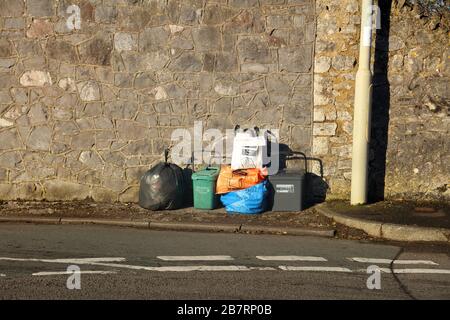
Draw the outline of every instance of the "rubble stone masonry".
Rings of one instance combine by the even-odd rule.
[[[422,7],[409,5],[404,1],[390,1],[378,0],[380,10],[379,29],[374,35],[372,60],[374,77],[373,82],[372,127],[371,133],[369,182],[371,199],[375,200],[384,198],[437,199],[450,199],[450,137],[449,133],[450,117],[450,72],[449,13],[448,8],[441,14],[424,11]],[[325,179],[329,185],[328,198],[349,198],[351,175],[351,167],[354,85],[359,55],[360,1],[348,0],[316,0],[317,34],[315,48],[313,132],[313,154],[323,161]]]
[[[360,14],[359,1],[338,0],[0,0],[0,199],[68,200],[89,198],[101,202],[137,202],[140,175],[161,159],[164,148],[170,145],[172,131],[177,128],[192,128],[195,121],[203,121],[204,128],[231,129],[236,124],[280,129],[280,141],[323,162],[324,179],[313,179],[315,192],[327,192],[329,198],[348,198],[351,169],[352,125],[354,82],[357,67]],[[388,30],[380,30],[374,42],[375,73],[371,189],[390,197],[449,197],[449,62],[448,29],[444,22],[422,17],[408,6],[395,4],[382,22],[391,24]],[[73,5],[80,9],[80,24],[78,29],[74,17]],[[310,161],[309,168],[318,174],[318,161]]]

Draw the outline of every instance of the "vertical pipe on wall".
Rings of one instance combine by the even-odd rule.
[[[370,134],[371,100],[372,92],[372,74],[370,69],[371,53],[372,31],[372,20],[373,0],[362,0],[361,25],[360,51],[359,58],[359,66],[356,76],[355,91],[354,114],[353,137],[352,165],[351,188],[351,204],[354,205],[367,203],[368,185],[368,165]]]

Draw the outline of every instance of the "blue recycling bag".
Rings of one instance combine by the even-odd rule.
[[[265,211],[267,206],[268,196],[267,181],[263,181],[263,182],[255,185],[249,188],[237,191],[230,192],[222,195],[220,199],[225,208],[228,213],[255,214]]]

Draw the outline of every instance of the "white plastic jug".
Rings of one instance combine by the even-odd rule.
[[[259,130],[251,129],[244,129],[246,130],[237,129],[235,132],[235,136],[233,142],[233,148],[231,166],[232,170],[251,168],[263,168],[264,155],[264,151],[267,146],[267,138],[263,135],[259,135]]]

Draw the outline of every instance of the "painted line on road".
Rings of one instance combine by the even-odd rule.
[[[286,271],[302,271],[323,272],[344,272],[349,273],[353,272],[353,271],[347,268],[339,267],[326,267],[306,266],[279,266],[279,269]]]
[[[177,272],[200,271],[248,271],[251,269],[246,266],[231,265],[229,266],[209,266],[205,265],[191,266],[173,266],[155,267],[132,265],[121,264],[103,263],[91,263],[92,265],[105,266],[109,267],[130,269],[137,270],[155,271],[162,272]]]
[[[430,260],[395,260],[389,259],[369,258],[354,257],[352,258],[346,258],[351,261],[364,263],[385,264],[392,264],[390,263],[397,264],[406,264],[404,265],[411,264],[416,264],[435,265],[439,265],[439,264]]]
[[[230,256],[226,255],[211,255],[207,256],[157,256],[158,259],[166,261],[228,261],[233,260],[235,259]]]
[[[0,277],[6,277],[6,274],[0,274]]]
[[[257,259],[267,261],[300,261],[319,262],[324,262],[328,261],[328,260],[322,257],[306,256],[301,256],[290,255],[286,256],[256,256]]]
[[[126,260],[125,258],[117,257],[113,257],[91,258],[76,258],[54,259],[47,259],[25,258],[18,258],[0,257],[0,260],[5,261],[12,261],[35,262],[58,263],[82,264],[87,264],[101,262],[122,262]]]
[[[386,273],[403,274],[450,274],[450,270],[446,269],[423,269],[419,268],[403,269],[394,269],[392,270],[388,268],[379,268],[380,272]],[[365,269],[360,269],[359,272],[365,272],[366,274],[367,270]]]
[[[180,272],[193,271],[246,271],[250,270],[248,267],[244,266],[178,266],[174,267],[170,266],[171,267],[157,267],[157,271],[167,272],[170,271]]]
[[[249,271],[253,270],[262,271],[273,271],[278,269],[271,267],[252,267],[231,265],[229,266],[207,266],[203,265],[195,266],[174,266],[158,267],[154,267],[131,265],[122,264],[100,263],[92,263],[92,265],[120,268],[130,269],[137,270],[154,271],[161,272],[177,272],[200,271]]]
[[[176,272],[199,271],[247,271],[252,270],[245,266],[238,266],[234,265],[228,266],[207,266],[203,265],[195,266],[178,266],[156,267],[142,266],[132,265],[113,263],[109,263],[106,261],[124,261],[126,258],[97,258],[75,259],[32,259],[12,258],[0,257],[0,260],[13,261],[27,261],[38,262],[61,263],[88,264],[89,265],[102,266],[116,268],[121,268],[137,270],[142,270],[164,272]]]
[[[249,267],[250,270],[263,271],[275,271],[278,269],[271,267]]]
[[[114,271],[93,271],[85,270],[87,271],[71,272],[66,271],[58,272],[41,272],[33,273],[32,276],[44,276],[63,275],[82,274],[115,274],[118,272]]]

